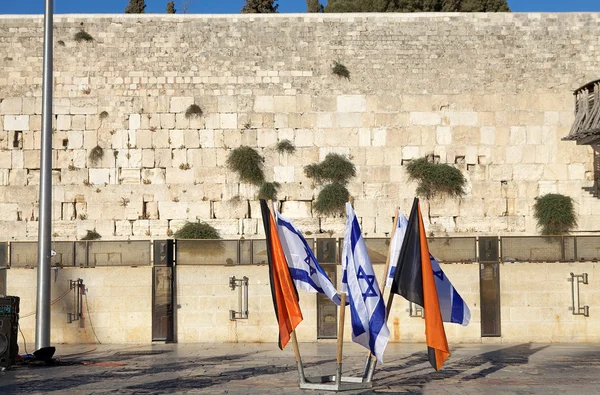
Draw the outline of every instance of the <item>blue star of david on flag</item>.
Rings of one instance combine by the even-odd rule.
[[[367,289],[363,294],[362,292],[363,298],[364,299],[365,299],[369,297],[377,297],[379,296],[375,288],[375,275],[367,275],[364,270],[362,266],[360,268],[359,266],[357,278],[359,279],[363,279],[366,281],[367,285]]]
[[[304,260],[304,261],[307,265],[309,267],[310,275],[311,276],[315,274],[317,272],[314,266],[312,265],[311,264],[311,254],[308,249],[309,248],[305,247],[306,257]]]

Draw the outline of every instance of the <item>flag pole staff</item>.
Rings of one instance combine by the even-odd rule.
[[[306,381],[300,352],[297,339],[296,333],[294,328],[291,333],[291,337],[295,358],[297,365],[299,376],[300,383],[305,383]],[[274,213],[274,204],[272,200],[268,200],[268,205],[270,213],[274,220],[277,225],[277,219]],[[277,233],[277,228],[273,230]]]
[[[399,218],[399,208],[396,208],[395,213],[393,224],[393,228],[390,237],[390,242],[383,275],[383,280],[380,286],[381,295],[383,296],[386,287],[388,271],[389,271],[391,254],[392,242],[394,236],[396,231]],[[367,381],[371,382],[376,363],[376,359],[369,350],[367,361],[366,360],[363,376]],[[390,302],[388,302],[388,306],[386,306],[386,322],[389,315]]]
[[[50,346],[51,338],[51,237],[52,215],[52,103],[53,81],[53,22],[54,4],[53,0],[45,0],[44,23],[42,112],[42,130],[40,160],[40,183],[39,191],[40,197],[39,210],[37,287],[35,349],[38,350]]]
[[[337,386],[341,385],[342,368],[343,350],[344,327],[345,323],[345,311],[346,301],[348,289],[346,291],[341,293],[340,310],[339,321],[338,325],[337,346],[336,363],[337,361],[336,374],[335,378]],[[349,202],[353,207],[354,200],[351,196]]]

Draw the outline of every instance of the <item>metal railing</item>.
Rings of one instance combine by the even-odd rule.
[[[596,261],[600,260],[600,236],[508,236],[496,237],[484,236],[480,237],[452,237],[428,238],[430,252],[439,262],[452,263],[496,262],[557,262]],[[51,261],[53,267],[152,266],[152,241],[71,241],[52,242],[52,249],[55,253]],[[262,265],[267,264],[266,240],[262,239],[242,239],[240,240],[176,240],[174,258],[178,265],[212,265],[219,266],[242,265]],[[0,265],[0,293],[4,267],[13,268],[33,268],[37,266],[37,241],[0,243]],[[344,238],[310,238],[306,240],[314,251],[321,264],[340,264]],[[389,246],[389,238],[364,238],[371,261],[376,265],[385,263]]]

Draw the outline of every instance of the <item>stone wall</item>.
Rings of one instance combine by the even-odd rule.
[[[67,268],[52,270],[51,340],[53,344],[68,343],[96,343],[96,336],[103,343],[121,344],[128,343],[150,343],[152,334],[152,268],[148,267],[99,267],[91,269]],[[19,336],[20,351],[24,353],[23,335],[29,352],[35,351],[36,299],[37,270],[11,268],[7,274],[7,295],[20,296],[20,328],[22,332]],[[83,322],[79,321],[67,322],[67,313],[76,311],[73,291],[69,291],[69,280],[82,279],[88,294],[83,300]]]
[[[574,197],[581,231],[597,231],[600,202],[581,188],[592,185],[592,149],[559,140],[567,135],[573,118],[573,89],[599,76],[597,31],[600,26],[600,14],[459,14],[283,15],[65,15],[56,17],[53,159],[53,232],[55,239],[74,240],[94,228],[106,239],[165,238],[188,220],[208,220],[227,237],[250,237],[262,233],[255,187],[242,183],[224,166],[228,154],[234,146],[247,145],[257,148],[265,158],[266,180],[282,183],[279,195],[283,212],[306,231],[341,233],[342,218],[320,218],[311,207],[319,188],[303,174],[303,166],[323,159],[329,151],[348,155],[357,166],[358,176],[348,185],[366,235],[389,233],[395,206],[408,210],[416,185],[406,179],[405,162],[431,153],[462,171],[468,180],[467,196],[460,200],[433,201],[423,211],[429,213],[428,229],[437,234],[537,234],[532,208],[535,197],[553,191]],[[41,114],[42,18],[38,16],[0,16],[0,240],[21,240],[37,238]],[[348,81],[331,74],[332,62],[341,61],[352,74]],[[297,147],[296,154],[278,154],[274,144],[288,138]],[[202,117],[186,118],[185,112],[192,103],[203,109]],[[91,42],[76,42],[73,35],[83,29],[95,39]],[[103,150],[95,162],[89,157],[95,146]]]
[[[444,271],[470,308],[472,316],[471,323],[465,327],[454,324],[445,324],[449,344],[487,342],[600,342],[600,277],[597,263],[583,262],[579,263],[534,263],[500,264],[501,337],[481,337],[479,264],[441,264]],[[273,309],[267,265],[222,267],[224,266],[177,266],[177,319],[176,338],[179,343],[214,342],[277,342],[277,325]],[[53,300],[68,289],[68,280],[82,278],[88,290],[89,307],[84,306],[85,330],[76,322],[70,324],[66,323],[66,313],[73,310],[72,293],[52,305],[52,342],[56,344],[94,342],[93,326],[101,343],[150,343],[152,339],[152,268],[108,268],[80,269],[76,268],[58,269],[53,276]],[[30,313],[35,311],[35,269],[8,269],[8,294],[21,296],[21,326],[29,348],[34,346],[35,318]],[[395,297],[388,323],[391,342],[425,342],[424,321],[421,317],[409,317],[409,304],[402,297]],[[300,291],[300,302],[304,318],[297,331],[298,339],[303,342],[317,341],[317,306],[315,294]],[[228,287],[229,276],[249,277],[249,319],[229,321],[229,309],[238,310],[237,290],[233,291]],[[581,305],[590,305],[590,317],[574,316],[571,311],[571,285],[568,280],[571,272],[577,274],[588,273],[589,284],[580,286]],[[351,341],[350,312],[346,310],[345,341]],[[375,265],[376,274],[380,279],[385,265]],[[341,279],[341,270],[339,265],[337,278]]]

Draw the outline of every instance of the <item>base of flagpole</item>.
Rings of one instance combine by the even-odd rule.
[[[300,384],[300,389],[311,389],[331,391],[341,391],[365,389],[372,388],[372,382],[363,381],[363,377],[341,377],[339,381],[336,381],[336,375],[330,375],[332,376],[307,377],[305,382]]]

